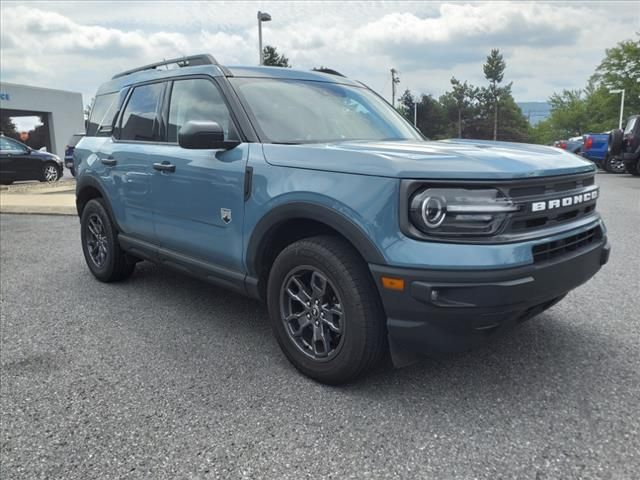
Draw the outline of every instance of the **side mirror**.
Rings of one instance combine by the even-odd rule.
[[[218,123],[209,121],[187,121],[180,129],[178,135],[178,142],[181,147],[187,149],[231,149],[240,144],[240,141],[225,141],[224,136],[224,132],[222,128]]]

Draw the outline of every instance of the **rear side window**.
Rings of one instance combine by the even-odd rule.
[[[110,136],[112,124],[118,108],[119,93],[117,92],[101,95],[96,97],[93,104],[89,121],[87,128],[87,136]]]
[[[120,140],[151,141],[159,141],[159,121],[158,114],[160,98],[165,83],[155,83],[136,87],[133,91],[126,106],[121,119],[120,136]]]
[[[0,139],[0,151],[8,153],[20,153],[25,152],[26,148],[18,143],[6,137],[2,136]]]
[[[174,81],[172,90],[169,111],[168,142],[177,142],[179,129],[188,121],[215,121],[222,127],[225,134],[225,139],[236,140],[238,137],[229,112],[222,95],[216,86],[209,80],[201,78]]]

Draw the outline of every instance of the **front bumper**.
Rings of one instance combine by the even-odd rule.
[[[510,326],[537,315],[557,302],[571,290],[586,282],[608,261],[610,248],[605,235],[597,243],[550,261],[510,269],[474,271],[419,270],[376,265],[369,266],[378,287],[387,317],[388,334],[392,353],[406,351],[432,355],[464,351],[476,347]],[[392,290],[384,288],[381,281],[382,276],[404,280],[404,290]]]

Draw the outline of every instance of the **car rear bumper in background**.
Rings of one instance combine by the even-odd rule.
[[[500,331],[534,316],[550,307],[570,291],[589,280],[608,260],[610,248],[605,235],[596,242],[577,251],[564,254],[558,258],[522,267],[498,270],[469,271],[419,270],[376,265],[369,266],[378,287],[387,317],[388,335],[392,351],[408,351],[416,353],[437,354],[465,351],[479,345]],[[404,280],[404,288],[400,290],[383,288],[381,277]]]

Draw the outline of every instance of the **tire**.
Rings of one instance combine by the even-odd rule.
[[[622,150],[623,142],[623,131],[620,129],[614,129],[609,133],[608,142],[608,153],[610,157],[614,157],[620,154]]]
[[[50,183],[58,181],[61,176],[61,173],[58,168],[53,162],[48,162],[43,165],[41,175],[40,181]]]
[[[76,177],[76,173],[75,168],[72,167],[70,168],[69,169],[72,176],[73,177],[75,178]]]
[[[609,173],[616,174],[621,174],[626,172],[624,163],[620,159],[612,157],[611,155],[607,155],[603,162],[603,169]]]
[[[127,255],[121,248],[117,239],[117,230],[110,217],[104,205],[104,200],[99,198],[90,200],[84,208],[81,218],[81,238],[83,253],[88,267],[92,274],[99,280],[103,282],[112,282],[124,280],[132,274],[135,268],[135,260]]]
[[[271,323],[278,342],[289,361],[302,373],[325,384],[338,385],[352,381],[370,370],[383,357],[386,347],[386,329],[382,305],[370,273],[365,263],[354,249],[342,239],[331,236],[317,236],[298,241],[288,246],[279,254],[271,268],[267,289],[267,300]],[[289,292],[293,292],[299,299],[308,300],[306,304],[297,300]],[[305,285],[304,291],[297,288],[300,283]],[[287,322],[284,317],[294,318]],[[326,280],[323,288],[322,276]],[[324,338],[323,342],[314,338]],[[296,337],[294,331],[301,334]]]
[[[625,166],[628,173],[634,176],[640,176],[640,157],[637,161],[633,162],[634,163],[630,162],[625,163]]]

